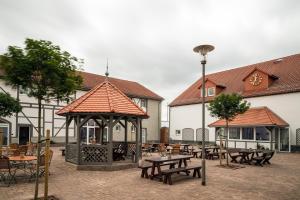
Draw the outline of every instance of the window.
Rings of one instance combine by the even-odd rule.
[[[132,101],[136,104],[146,112],[147,112],[147,99],[133,98],[132,97]]]
[[[146,128],[142,128],[142,143],[146,143],[147,141],[147,129]]]
[[[229,139],[240,139],[240,128],[229,128]]]
[[[221,135],[223,140],[224,139],[226,138],[225,128],[221,127],[217,127],[216,130],[217,135],[217,139],[221,139],[220,138]]]
[[[254,140],[254,128],[242,128],[242,139],[247,140]]]
[[[136,128],[133,124],[131,127],[131,132],[134,133],[136,132]]]
[[[175,134],[178,135],[182,134],[181,133],[181,131],[179,130],[175,130]]]
[[[270,139],[270,134],[266,128],[264,127],[256,127],[256,140],[265,140],[269,141]]]
[[[146,99],[141,99],[141,103],[140,107],[146,112],[147,108],[147,103]]]
[[[117,126],[116,124],[115,130],[118,132],[120,132],[121,128],[122,127],[118,124]]]
[[[211,87],[207,89],[207,92],[208,96],[215,96],[215,87]]]

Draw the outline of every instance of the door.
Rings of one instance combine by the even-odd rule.
[[[289,151],[289,129],[287,128],[280,128],[280,139],[279,137],[280,143],[279,143],[280,145],[280,151]]]
[[[1,128],[3,132],[2,139],[2,145],[8,145],[9,141],[9,125],[5,123],[0,123],[0,130]]]
[[[142,143],[146,143],[147,139],[147,129],[146,128],[142,128]]]
[[[19,144],[21,145],[25,145],[29,142],[30,138],[30,126],[19,126]]]

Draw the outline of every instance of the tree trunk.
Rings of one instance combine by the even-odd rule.
[[[228,150],[228,141],[229,133],[228,120],[226,120],[226,144],[225,142],[226,146],[226,159],[227,167],[229,165]]]
[[[40,140],[41,142],[41,99],[38,99],[38,133],[37,150],[37,159],[36,172],[36,176],[35,189],[34,200],[38,199],[39,182],[39,173],[40,159],[41,145]]]
[[[220,166],[222,166],[222,137],[221,133],[219,134],[220,140],[220,150],[219,154]]]

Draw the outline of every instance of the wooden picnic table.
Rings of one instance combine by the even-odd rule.
[[[182,165],[183,163],[186,168],[187,164],[187,160],[193,157],[192,155],[174,155],[176,156],[166,157],[151,157],[144,160],[152,163],[151,173],[150,178],[152,179],[155,177],[162,178],[161,169],[160,165],[165,162],[178,161],[179,161],[178,167],[180,168]],[[155,169],[157,169],[158,174],[155,174]]]
[[[37,160],[37,157],[35,156],[10,156],[9,159],[11,161],[25,162]]]
[[[250,165],[252,160],[254,156],[255,153],[258,157],[258,153],[259,153],[263,152],[261,150],[249,149],[242,149],[238,151],[240,152],[239,153],[241,156],[240,162],[241,164],[246,163]]]

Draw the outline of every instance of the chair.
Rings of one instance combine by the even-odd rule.
[[[150,155],[151,157],[151,146],[148,144],[143,144],[142,149],[142,153],[143,151],[144,156],[146,156]]]
[[[175,144],[171,147],[173,147],[172,152],[172,154],[179,154],[180,152],[180,144]]]
[[[165,153],[166,149],[165,144],[164,143],[160,143],[158,149],[160,154],[161,154]]]
[[[28,150],[28,146],[26,145],[21,145],[21,147],[20,145],[18,149],[20,153],[24,153],[24,155],[26,155]]]
[[[38,175],[40,177],[44,175],[45,173],[45,153],[44,153],[40,156],[39,165],[40,163]],[[36,169],[36,167],[37,163],[31,163],[28,167],[30,171],[31,175],[30,180],[37,174]],[[53,154],[53,152],[50,148],[49,153],[49,168],[52,160]],[[49,170],[49,174],[50,176],[50,172]]]
[[[14,180],[16,184],[16,178],[15,179],[16,169],[12,168],[11,167],[10,163],[9,158],[5,156],[1,156],[0,159],[0,180],[4,180],[2,181],[8,180],[8,188],[10,185],[12,180]]]
[[[12,149],[18,149],[19,148],[19,144],[15,143],[12,143],[8,146]]]

